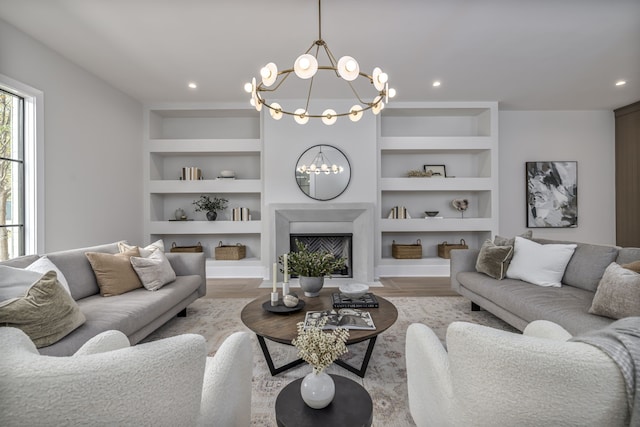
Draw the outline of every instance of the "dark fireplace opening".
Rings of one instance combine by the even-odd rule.
[[[345,267],[340,270],[332,272],[332,277],[353,278],[352,251],[352,240],[353,234],[344,234],[323,233],[319,234],[290,234],[290,252],[297,252],[296,239],[307,246],[311,252],[321,251],[322,250],[332,253],[336,257],[340,257],[345,258]],[[290,277],[297,277],[295,274]]]

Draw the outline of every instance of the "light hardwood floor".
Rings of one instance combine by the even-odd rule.
[[[450,289],[450,284],[449,277],[388,277],[379,279],[384,287],[374,289],[375,294],[385,297],[402,297],[437,296],[457,296],[458,294]],[[264,295],[269,294],[269,289],[262,288],[258,288],[262,281],[260,278],[229,278],[227,279],[207,279],[207,298],[253,298]]]

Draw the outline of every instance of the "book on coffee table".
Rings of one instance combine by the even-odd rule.
[[[341,308],[343,309],[318,311],[309,311],[306,313],[304,326],[305,328],[317,326],[321,319],[325,318],[328,320],[322,329],[335,329],[340,326],[345,329],[364,330],[375,330],[376,328],[369,312],[351,308]]]
[[[371,293],[367,293],[359,298],[351,298],[339,292],[335,292],[337,293],[332,293],[332,300],[333,308],[378,308],[379,306],[378,302],[375,296]]]

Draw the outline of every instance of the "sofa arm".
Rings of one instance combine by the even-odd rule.
[[[428,326],[418,323],[413,323],[407,329],[405,350],[409,407],[413,420],[417,426],[443,426],[456,425],[456,413],[454,405],[455,399],[450,373],[448,355],[436,334]]]
[[[475,267],[477,258],[479,253],[479,249],[459,249],[450,251],[450,277],[452,290],[460,293],[460,284],[457,279],[457,273],[470,271],[474,272],[476,271]]]
[[[197,275],[201,276],[201,284],[199,290],[199,295],[202,296],[206,295],[206,259],[204,253],[180,253],[182,252],[172,253],[165,253],[165,254],[177,276]]]
[[[225,339],[213,358],[208,356],[206,364],[202,394],[199,426],[227,426],[232,427],[249,426],[251,422],[251,399],[253,368],[253,354],[250,336],[247,332],[236,332]]]
[[[560,341],[568,341],[572,336],[571,334],[558,324],[544,320],[536,320],[528,324],[523,331],[523,335],[540,338],[543,338]]]

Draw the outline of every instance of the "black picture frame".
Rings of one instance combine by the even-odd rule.
[[[525,163],[526,198],[526,219],[528,228],[573,228],[578,226],[578,182],[577,161],[533,161]]]
[[[427,172],[430,170],[434,173],[430,176],[432,177],[440,177],[445,178],[446,176],[446,169],[445,165],[424,165],[423,167],[425,172]]]

